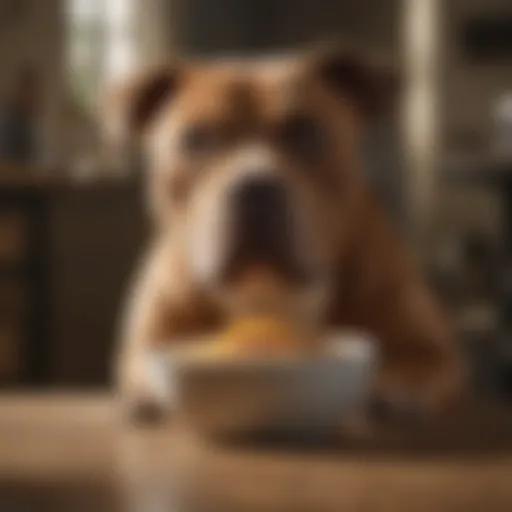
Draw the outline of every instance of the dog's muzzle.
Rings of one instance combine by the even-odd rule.
[[[226,275],[227,279],[235,277],[237,273],[252,265],[265,265],[274,269],[286,277],[294,281],[301,281],[304,277],[297,259],[294,237],[296,227],[294,221],[291,202],[285,186],[277,178],[269,177],[251,177],[245,179],[234,186],[230,194],[230,214],[232,226],[232,241],[230,255],[227,262]]]

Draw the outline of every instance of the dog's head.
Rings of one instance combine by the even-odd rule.
[[[148,156],[150,199],[160,229],[182,239],[180,243],[187,252],[193,277],[204,286],[219,289],[229,286],[248,268],[263,265],[280,275],[292,288],[305,289],[328,280],[348,227],[357,221],[352,212],[361,189],[360,146],[365,125],[388,102],[389,72],[349,51],[329,50],[290,58],[237,62],[183,63],[149,73],[128,84],[124,91],[118,92],[110,106],[117,115],[112,118],[118,129],[142,139]]]

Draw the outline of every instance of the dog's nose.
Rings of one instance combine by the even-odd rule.
[[[262,251],[275,250],[283,244],[290,228],[290,214],[286,191],[284,185],[276,179],[265,177],[254,177],[243,181],[235,187],[233,200],[234,213],[236,221],[236,232],[240,242],[249,252],[253,253]]]
[[[227,266],[227,272],[235,272],[246,264],[261,263],[272,266],[279,271],[291,276],[295,279],[300,277],[301,270],[298,266],[294,249],[294,218],[292,210],[292,199],[286,185],[277,178],[266,176],[246,178],[232,189],[231,206],[231,212],[233,221],[232,242],[231,252]]]
[[[243,221],[251,222],[265,223],[267,219],[279,217],[285,213],[286,205],[286,196],[284,187],[277,179],[257,177],[245,180],[237,185],[234,191],[235,210],[242,216]]]

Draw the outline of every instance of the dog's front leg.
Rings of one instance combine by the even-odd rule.
[[[381,343],[381,365],[376,380],[376,397],[374,412],[383,419],[390,415],[412,419],[424,417],[430,413],[443,411],[460,399],[463,393],[465,373],[461,350],[453,339],[437,306],[422,283],[416,282],[413,286],[407,287],[390,302],[387,308],[387,320],[378,322],[376,334]]]
[[[465,380],[465,367],[462,348],[453,338],[449,324],[437,301],[407,256],[403,247],[389,225],[383,212],[372,202],[368,202],[363,222],[367,225],[356,231],[340,272],[338,299],[334,303],[334,322],[340,325],[354,325],[373,334],[378,343],[379,361],[375,384],[375,411],[378,416],[418,418],[426,413],[443,410],[463,395]]]
[[[149,421],[164,418],[175,406],[176,395],[172,378],[170,374],[169,347],[185,343],[198,332],[204,332],[212,328],[213,315],[205,303],[189,290],[185,290],[171,279],[154,278],[155,263],[151,261],[133,288],[129,297],[128,306],[124,319],[120,345],[115,362],[115,388],[124,409],[133,420]],[[184,277],[177,273],[176,280]],[[177,281],[181,286],[184,281]]]

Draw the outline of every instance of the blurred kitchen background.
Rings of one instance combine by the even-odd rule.
[[[474,389],[488,397],[512,399],[512,4],[511,0],[197,0],[0,0],[0,388],[25,387],[89,388],[106,386],[121,301],[131,272],[145,240],[146,223],[139,180],[142,170],[135,160],[120,164],[101,143],[98,127],[97,95],[106,81],[133,68],[169,59],[176,55],[251,54],[293,47],[333,38],[355,40],[390,57],[403,71],[403,93],[396,113],[369,133],[367,172],[424,271],[442,297],[472,361]]]

